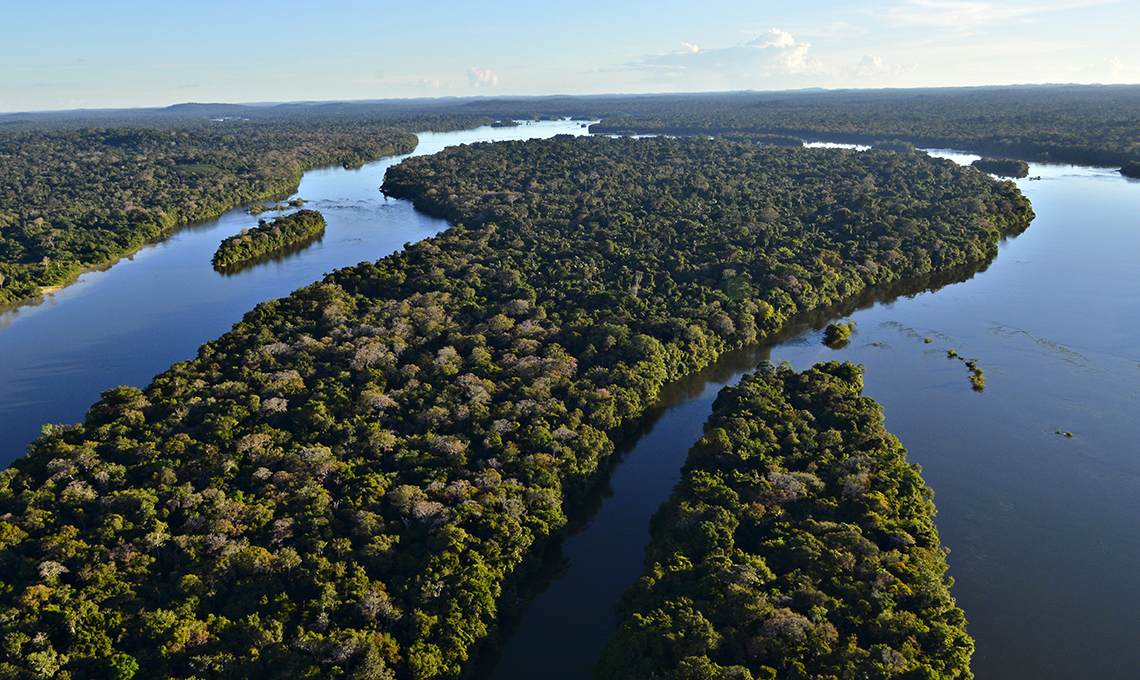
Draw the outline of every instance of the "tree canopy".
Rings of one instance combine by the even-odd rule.
[[[66,673],[72,678],[253,677],[456,678],[483,641],[494,639],[497,614],[546,542],[565,525],[565,508],[598,482],[598,471],[627,429],[655,400],[662,385],[780,328],[791,314],[854,296],[870,285],[987,261],[1001,236],[1026,229],[1033,212],[1014,185],[947,161],[880,151],[811,150],[704,139],[565,138],[464,146],[392,167],[384,189],[454,223],[447,231],[390,257],[333,272],[325,280],[255,308],[228,333],[140,389],[121,387],[106,392],[80,425],[52,427],[0,479],[0,674],[24,678]]]
[[[718,396],[703,438],[692,448],[679,485],[652,521],[646,573],[621,598],[618,629],[594,668],[597,680],[703,679],[770,680],[777,678],[888,678],[969,679],[973,642],[965,632],[965,617],[949,594],[946,562],[933,521],[933,496],[895,437],[884,431],[881,408],[862,394],[862,371],[849,363],[829,362],[800,373],[768,364]]]
[[[243,263],[271,253],[313,240],[325,232],[326,223],[322,214],[314,210],[300,210],[291,214],[279,217],[270,222],[261,221],[258,227],[224,239],[211,260],[215,268],[220,269]]]
[[[239,119],[222,121],[142,118],[125,125],[120,119],[78,121],[89,126],[49,125],[0,127],[0,303],[36,296],[42,287],[67,284],[85,268],[110,262],[186,223],[213,217],[245,203],[278,197],[294,190],[306,169],[333,164],[356,167],[380,157],[413,152],[418,140],[411,130],[473,127],[490,120],[461,114],[447,118],[418,116],[378,118],[290,118],[253,121]],[[90,127],[101,121],[108,126]]]

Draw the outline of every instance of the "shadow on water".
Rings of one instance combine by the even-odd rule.
[[[959,269],[876,287],[843,303],[796,315],[776,334],[755,345],[727,352],[713,365],[664,386],[656,405],[631,429],[599,475],[597,484],[568,509],[568,523],[560,538],[552,539],[512,591],[505,587],[498,632],[485,642],[467,675],[478,680],[517,680],[539,677],[549,680],[581,680],[590,676],[590,666],[617,626],[613,608],[621,592],[635,582],[644,568],[644,548],[649,539],[649,520],[677,484],[690,446],[700,437],[717,393],[768,359],[773,346],[819,331],[829,323],[875,305],[929,292],[970,279],[985,266]]]
[[[219,223],[226,215],[236,212],[248,212],[250,206],[260,204],[256,202],[246,204],[220,212],[217,216],[191,221],[177,225],[151,238],[145,240],[134,250],[117,256],[105,262],[85,267],[79,271],[61,286],[61,290],[73,286],[86,274],[96,272],[106,272],[123,260],[131,261],[141,252],[164,243],[181,234],[192,234],[208,232],[217,228]],[[0,303],[0,329],[7,327],[14,319],[20,309],[40,306],[47,302],[53,293],[49,292],[32,297]],[[285,193],[266,200],[284,200],[293,194]],[[297,250],[289,253],[301,252]],[[311,245],[310,241],[305,247]]]

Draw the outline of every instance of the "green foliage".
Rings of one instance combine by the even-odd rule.
[[[788,92],[634,98],[594,103],[594,111],[604,112],[604,119],[590,128],[591,133],[684,135],[738,133],[780,134],[865,144],[894,139],[922,147],[953,148],[1002,158],[1011,157],[1119,167],[1140,157],[1140,86],[1044,86],[1038,87],[930,89],[792,93]]]
[[[949,594],[945,560],[932,519],[932,495],[894,437],[884,431],[880,406],[862,395],[861,368],[830,361],[802,373],[769,364],[719,395],[703,438],[692,448],[679,485],[652,521],[652,539],[647,551],[647,571],[623,596],[618,609],[619,627],[594,668],[598,680],[636,680],[654,678],[973,678],[968,665],[974,642],[966,635],[964,616]]]
[[[974,161],[971,165],[979,170],[1000,176],[1020,178],[1028,177],[1029,172],[1029,165],[1024,161],[1006,158],[1004,159],[982,158]]]
[[[188,222],[214,217],[235,206],[292,192],[306,169],[331,164],[356,166],[379,157],[411,152],[417,144],[416,136],[373,121],[294,121],[252,122],[236,127],[38,129],[0,133],[0,303],[37,295],[41,287],[67,284],[85,268],[110,262]]]
[[[448,231],[385,259],[344,269],[285,298],[260,304],[229,332],[139,390],[123,386],[106,392],[81,425],[51,428],[0,480],[0,661],[18,674],[51,668],[93,678],[127,672],[136,659],[135,678],[267,677],[456,678],[481,641],[493,637],[500,601],[510,602],[527,565],[566,523],[564,508],[590,488],[624,430],[654,402],[662,385],[776,329],[794,312],[853,296],[870,285],[986,260],[1001,234],[1023,230],[1033,214],[1014,186],[940,160],[887,153],[792,149],[715,139],[560,139],[460,147],[393,167],[384,188],[456,223]],[[770,671],[716,657],[726,635],[697,607],[680,601],[646,625],[686,627],[684,677],[771,678]],[[737,540],[725,527],[739,521],[717,510],[700,540],[711,549]],[[764,561],[750,560],[742,578],[769,579]]]
[[[1120,170],[1121,174],[1128,177],[1140,179],[1140,162],[1136,161],[1132,161],[1124,165]]]
[[[323,234],[327,223],[320,212],[306,209],[277,218],[270,223],[261,222],[258,227],[251,230],[245,228],[240,234],[224,239],[211,260],[215,268],[223,268],[248,261],[270,253],[313,240]]]
[[[986,380],[984,376],[984,371],[977,364],[976,360],[971,359],[966,361],[965,363],[970,373],[970,381],[974,390],[980,392],[984,390]]]
[[[847,341],[850,337],[853,331],[853,326],[856,324],[852,323],[834,323],[830,324],[826,327],[823,340],[824,344],[831,346],[837,346]]]
[[[896,153],[911,154],[918,152],[913,143],[897,139],[889,140],[878,141],[871,145],[871,148],[881,150],[896,152]]]

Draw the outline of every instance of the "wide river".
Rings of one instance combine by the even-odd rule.
[[[733,353],[705,372],[670,386],[640,438],[630,446],[577,533],[547,557],[553,580],[536,582],[537,597],[516,623],[500,657],[485,661],[482,676],[499,680],[587,678],[590,664],[614,628],[613,603],[641,572],[648,519],[667,496],[719,390],[766,358],[803,369],[820,360],[848,360],[866,365],[866,393],[884,406],[888,429],[899,437],[937,495],[937,522],[956,583],[952,588],[978,646],[972,665],[979,680],[1035,680],[1049,678],[1132,679],[1140,665],[1140,369],[1140,184],[1111,170],[1033,164],[1030,179],[1018,181],[1038,215],[1028,232],[1004,242],[994,263],[965,281],[890,291],[829,315],[856,321],[854,341],[839,351],[820,344],[828,312],[803,319],[774,344]],[[307,172],[296,195],[324,213],[329,224],[323,240],[300,252],[225,277],[211,270],[209,260],[220,239],[257,222],[240,209],[183,230],[102,272],[92,272],[39,304],[0,310],[0,462],[6,465],[21,455],[44,423],[78,422],[102,390],[122,384],[142,387],[172,363],[192,357],[200,344],[225,332],[259,301],[282,296],[336,268],[384,256],[447,226],[415,212],[406,201],[386,200],[377,189],[395,158],[369,164],[358,170],[324,169]],[[431,153],[451,144],[586,132],[577,122],[556,122],[423,136],[416,154]],[[949,349],[977,361],[988,379],[983,393],[972,391],[963,362],[946,357]],[[974,158],[950,152],[934,152],[964,163]]]

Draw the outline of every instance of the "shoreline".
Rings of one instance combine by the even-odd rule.
[[[83,267],[63,284],[41,287],[37,294],[11,300],[0,302],[0,315],[14,312],[23,307],[41,305],[49,297],[73,285],[85,274],[98,271],[106,271],[125,258],[129,259],[146,248],[160,243],[187,227],[216,220],[226,214],[235,210],[247,210],[250,206],[268,201],[283,200],[296,193],[305,174],[311,171],[332,168],[343,168],[342,164],[330,163],[303,169],[301,175],[287,192],[268,195],[243,203],[231,206],[210,217],[175,224],[155,238],[144,242],[136,249],[116,255],[104,262]],[[393,154],[379,157],[368,161],[372,163],[409,154]]]

